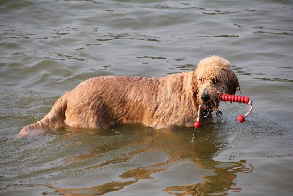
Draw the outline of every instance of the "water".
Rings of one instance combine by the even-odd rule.
[[[79,0],[0,0],[0,154],[0,195],[69,195],[76,196],[103,195],[278,195],[292,195],[293,191],[293,154],[292,113],[293,99],[293,2],[289,0],[232,1],[228,0],[215,1],[207,0]],[[192,70],[197,61],[207,56],[215,54],[225,57],[233,63],[233,69],[239,77],[242,93],[252,97],[256,106],[254,113],[245,124],[237,124],[234,120],[235,116],[247,109],[237,104],[223,104],[224,116],[221,122],[215,121],[205,125],[197,135],[195,142],[191,143],[192,129],[165,130],[159,131],[134,125],[103,131],[81,130],[63,130],[34,138],[15,139],[15,135],[25,125],[39,119],[48,112],[55,99],[87,78],[99,75],[125,75],[158,76]]]

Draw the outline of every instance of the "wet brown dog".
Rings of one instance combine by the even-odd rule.
[[[21,130],[18,136],[24,136],[29,135],[36,130],[44,130],[48,128],[62,128],[66,127],[83,128],[108,128],[117,124],[140,123],[146,126],[157,128],[157,129],[175,126],[191,127],[198,114],[199,104],[206,110],[212,111],[217,109],[219,103],[218,94],[223,93],[234,94],[239,86],[238,79],[231,69],[229,60],[216,56],[211,56],[200,61],[194,71],[169,75],[164,77],[158,78],[115,76],[106,76],[91,78],[81,83],[74,89],[66,93],[56,101],[51,110],[44,118],[37,122],[26,126]]]

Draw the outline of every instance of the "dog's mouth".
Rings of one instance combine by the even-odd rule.
[[[215,111],[219,111],[219,102],[217,101],[211,101],[201,104],[200,111],[200,117],[205,118],[211,117],[212,113]]]

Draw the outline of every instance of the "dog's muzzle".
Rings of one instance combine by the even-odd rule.
[[[204,88],[206,89],[203,89],[201,96],[200,94],[201,104],[201,109],[200,116],[202,117],[206,117],[210,116],[213,111],[217,111],[218,110],[219,102],[218,93],[215,93],[215,96],[213,91],[211,92],[208,88]]]

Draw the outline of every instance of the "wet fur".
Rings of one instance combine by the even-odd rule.
[[[213,56],[201,60],[194,71],[169,75],[164,77],[156,78],[138,77],[116,76],[106,76],[91,78],[81,83],[74,89],[66,93],[56,101],[51,110],[44,118],[37,122],[26,126],[20,131],[19,136],[24,136],[29,135],[31,131],[50,128],[62,128],[66,127],[83,128],[107,128],[121,124],[138,123],[159,129],[168,127],[177,126],[191,127],[196,118],[199,105],[207,105],[210,103],[202,103],[201,95],[206,88],[211,96],[210,104],[217,107],[219,101],[217,94],[223,92],[231,94],[235,94],[236,90],[239,86],[238,79],[230,67],[230,62],[223,58],[217,56]]]

